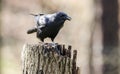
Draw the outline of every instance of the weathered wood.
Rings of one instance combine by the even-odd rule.
[[[71,46],[68,46],[68,49],[65,48],[65,45],[62,45],[56,44],[56,47],[52,47],[54,46],[50,43],[44,43],[46,44],[39,43],[41,44],[25,44],[25,45],[22,52],[22,64],[23,74],[80,74],[79,72],[79,68],[77,67],[76,66],[77,51],[75,49],[73,53],[73,58],[71,58]],[[59,53],[55,51],[58,50],[59,50],[60,53],[58,54]]]

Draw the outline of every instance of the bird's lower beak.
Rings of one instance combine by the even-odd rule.
[[[71,17],[67,16],[66,19],[70,21],[71,19]]]

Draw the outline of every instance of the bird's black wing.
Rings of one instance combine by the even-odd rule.
[[[52,25],[50,24],[54,22],[54,17],[50,15],[47,15],[43,14],[45,15],[40,14],[43,16],[40,16],[38,21],[37,22],[37,28],[42,29],[50,25]]]
[[[41,13],[40,15],[39,13],[40,16],[45,15]]]
[[[35,16],[41,15],[39,16],[46,15],[42,13],[41,13],[37,15],[37,14],[30,13],[30,15]]]
[[[37,28],[35,27],[33,28],[28,30],[27,33],[27,34],[31,34],[32,33],[37,32]]]

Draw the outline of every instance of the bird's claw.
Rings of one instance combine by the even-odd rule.
[[[44,53],[50,52],[52,48],[52,51],[55,51],[59,56],[60,54],[60,50],[58,48],[58,44],[56,43],[46,43],[42,44],[44,49],[43,52]]]
[[[60,55],[60,52],[57,46],[59,45],[56,43],[52,43],[52,47],[54,48],[58,55]]]

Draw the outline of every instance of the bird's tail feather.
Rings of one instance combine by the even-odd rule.
[[[29,29],[27,32],[27,34],[31,34],[32,33],[37,32],[37,28],[31,28],[33,29]]]

